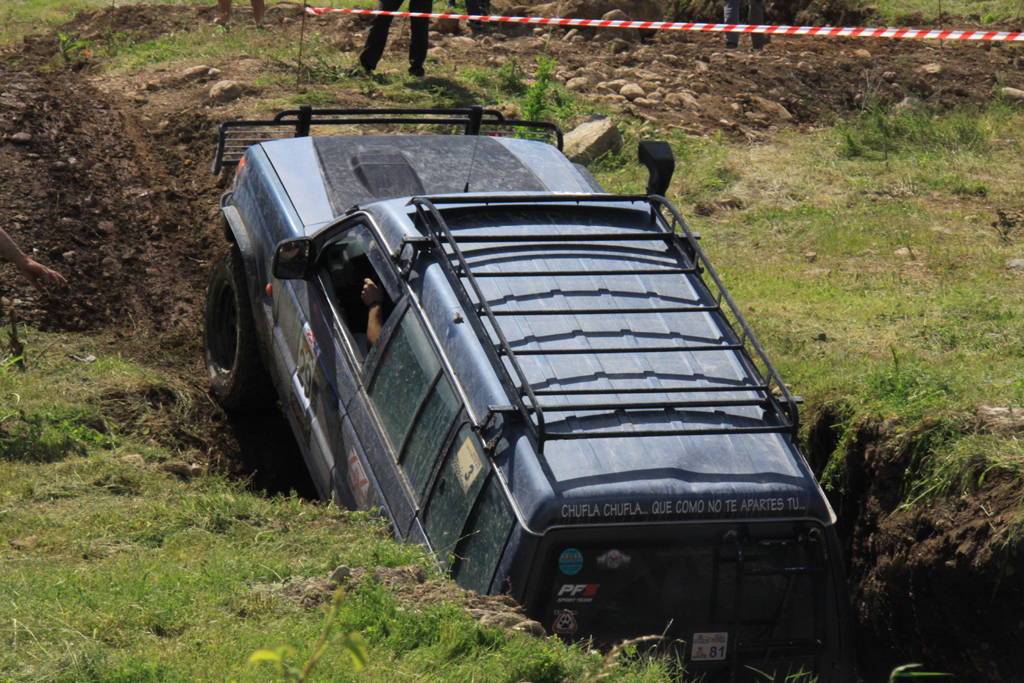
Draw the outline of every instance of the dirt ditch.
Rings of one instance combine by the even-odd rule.
[[[84,55],[52,70],[59,47],[56,34],[27,37],[23,45],[0,54],[0,222],[22,246],[69,277],[70,287],[38,296],[11,268],[0,268],[0,289],[5,311],[13,304],[22,318],[45,330],[91,333],[113,346],[173,368],[175,387],[169,392],[136,387],[109,399],[112,420],[137,421],[141,406],[189,424],[168,429],[167,441],[243,474],[256,474],[255,485],[269,490],[311,489],[285,421],[257,427],[229,421],[205,401],[199,330],[208,266],[225,248],[215,225],[219,186],[209,171],[217,123],[249,113],[262,100],[286,94],[272,87],[252,85],[261,72],[282,67],[248,56],[208,65],[246,86],[242,99],[223,105],[210,101],[208,79],[184,76],[187,66],[111,75]],[[971,680],[1024,680],[1024,583],[1021,551],[1003,546],[1001,539],[1017,496],[1011,481],[988,477],[977,494],[945,501],[917,514],[896,510],[910,451],[908,438],[886,425],[861,425],[851,446],[851,484],[834,502],[846,543],[860,648],[869,680],[883,678],[891,666],[912,661]],[[627,52],[614,55],[610,42],[542,40],[527,28],[485,42],[435,36],[439,57],[456,66],[511,59],[531,65],[546,43],[564,78],[585,67],[612,76],[627,75],[670,91],[691,94],[696,106],[639,105],[610,101],[625,115],[703,134],[722,133],[757,141],[783,130],[809,129],[856,111],[869,93],[891,103],[913,95],[941,108],[980,106],[992,100],[996,82],[1024,89],[1024,68],[1015,49],[994,45],[777,38],[763,53],[724,53],[716,36],[661,35]],[[63,30],[101,42],[115,30],[142,42],[168,30],[188,31],[213,18],[213,7],[125,6],[80,15]],[[823,408],[812,422],[809,455],[819,460],[836,446],[836,416]],[[330,17],[310,23],[342,45],[357,45],[360,19]],[[297,10],[286,6],[268,14],[268,30],[294,41],[299,24]],[[371,92],[337,89],[337,106],[374,106]],[[399,63],[406,46],[400,38],[385,59]],[[580,93],[587,97],[608,97],[597,89]],[[779,109],[758,105],[759,98],[781,105]]]

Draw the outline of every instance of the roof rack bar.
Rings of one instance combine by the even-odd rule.
[[[594,233],[569,237],[557,234],[519,235],[488,234],[484,235],[460,235],[456,238],[460,244],[481,243],[511,243],[522,244],[552,242],[557,242],[563,245],[567,244],[593,242],[630,242],[659,241],[668,242],[673,238],[669,235],[664,233],[652,233],[634,234],[618,232],[614,233]]]
[[[610,438],[666,436],[687,436],[710,435],[782,433],[788,432],[788,426],[784,425],[777,426],[751,427],[725,427],[702,429],[689,429],[671,430],[667,429],[655,430],[627,430],[580,432],[567,432],[547,431],[545,437],[546,441],[567,440],[580,440]]]
[[[574,396],[597,395],[606,396],[610,394],[619,395],[653,393],[663,394],[686,393],[706,393],[710,394],[728,392],[765,391],[770,388],[766,385],[746,385],[742,386],[664,387],[657,388],[653,387],[624,388],[620,389],[611,388],[597,389],[576,389],[554,390],[534,389],[535,396]]]
[[[720,310],[717,306],[664,306],[662,307],[606,308],[584,308],[576,309],[566,308],[562,309],[492,310],[493,316],[517,316],[574,315],[643,314],[694,313],[714,312]]]
[[[744,347],[740,344],[722,345],[667,346],[633,347],[588,348],[568,349],[564,348],[552,349],[512,349],[517,356],[540,355],[561,355],[634,354],[639,352],[660,353],[682,353],[739,350]]]
[[[696,272],[695,269],[677,268],[666,268],[662,269],[638,269],[572,270],[524,271],[487,272],[477,272],[473,274],[478,278],[499,277],[511,278],[512,277],[587,276],[595,277],[602,276],[636,275],[669,275],[690,274]]]
[[[584,411],[623,410],[660,410],[687,408],[749,407],[754,406],[764,406],[767,400],[762,397],[753,399],[691,401],[624,402],[586,403],[552,404],[541,403],[536,407],[554,412]]]

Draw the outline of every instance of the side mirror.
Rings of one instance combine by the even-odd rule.
[[[639,161],[649,170],[649,178],[645,194],[664,196],[669,188],[675,165],[673,154],[669,143],[662,141],[644,141],[639,144],[638,153]]]
[[[276,247],[272,261],[272,272],[275,277],[282,280],[299,279],[309,279],[313,276],[316,259],[316,250],[313,240],[307,237],[302,237],[281,242]]]

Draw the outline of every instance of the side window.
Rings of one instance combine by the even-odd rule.
[[[463,536],[456,553],[458,559],[453,574],[461,586],[484,594],[488,593],[496,568],[514,525],[514,517],[496,476],[491,475],[472,515],[463,530]]]
[[[410,308],[389,338],[368,391],[389,440],[419,499],[423,496],[434,464],[460,408],[459,403],[450,384],[441,371],[440,363],[421,326]]]
[[[488,478],[490,467],[477,438],[468,425],[462,425],[444,459],[430,495],[425,511],[424,523],[427,534],[443,566],[447,567],[458,546],[468,519],[479,494]]]
[[[354,340],[361,359],[365,357],[387,318],[394,309],[394,304],[387,295],[380,278],[371,263],[368,252],[373,242],[366,227],[356,226],[323,248],[320,264],[321,279],[336,308],[337,315]]]

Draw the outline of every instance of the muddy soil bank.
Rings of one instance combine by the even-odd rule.
[[[171,392],[132,387],[105,403],[106,418],[129,429],[143,416],[161,411],[170,417],[153,438],[233,471],[254,476],[257,487],[278,491],[302,486],[303,467],[283,418],[259,434],[254,426],[230,421],[205,399],[200,330],[207,272],[225,248],[216,220],[220,187],[209,171],[217,123],[249,113],[263,101],[289,94],[282,86],[252,86],[258,76],[282,67],[245,55],[208,66],[246,85],[244,98],[222,105],[209,100],[210,81],[183,75],[191,64],[114,74],[87,57],[51,71],[58,46],[54,34],[35,36],[0,55],[0,223],[38,259],[61,270],[72,282],[69,288],[37,295],[9,268],[0,268],[0,295],[30,323],[45,330],[87,332],[116,351],[162,365],[174,379]],[[884,680],[892,666],[914,661],[969,681],[1024,680],[1024,556],[1001,542],[1019,495],[1010,479],[992,474],[969,496],[943,499],[915,513],[900,511],[898,503],[919,434],[899,434],[893,424],[862,424],[848,441],[848,475],[843,493],[834,495],[852,584],[861,658],[869,680]],[[717,36],[662,36],[617,55],[602,41],[551,41],[548,49],[565,75],[583,68],[634,75],[637,81],[693,97],[695,106],[616,104],[621,115],[706,135],[719,132],[757,142],[785,130],[808,130],[857,111],[869,85],[884,102],[914,95],[939,108],[978,107],[991,101],[997,81],[1024,89],[1024,66],[1016,51],[998,46],[779,39],[762,53],[723,53]],[[102,41],[108,27],[146,41],[167,30],[187,31],[213,19],[213,6],[124,6],[80,15],[65,30]],[[437,37],[445,61],[470,66],[516,57],[520,64],[533,64],[545,42],[526,30],[489,43]],[[820,406],[811,424],[808,452],[819,467],[838,444],[839,410]],[[362,23],[349,17],[312,20],[312,27],[346,44],[358,45]],[[268,30],[294,41],[298,14],[287,8],[268,14]],[[334,90],[339,108],[377,105],[359,85]],[[385,58],[399,63],[407,46],[400,37]],[[780,104],[781,110],[757,105],[758,97]],[[607,92],[582,90],[583,97],[607,98]]]
[[[910,662],[922,663],[928,671],[952,673],[962,681],[1024,681],[1024,548],[1006,543],[1009,530],[1019,525],[1020,479],[1007,472],[978,470],[974,475],[979,485],[964,495],[938,496],[932,504],[907,509],[902,506],[924,447],[943,426],[930,424],[908,431],[889,421],[856,423],[840,446],[840,426],[850,418],[840,406],[818,406],[810,420],[807,450],[812,466],[819,475],[837,447],[845,460],[829,498],[838,516],[838,528],[849,573],[861,671],[868,681],[885,680],[892,668]],[[963,430],[980,428],[971,420],[964,420]]]

